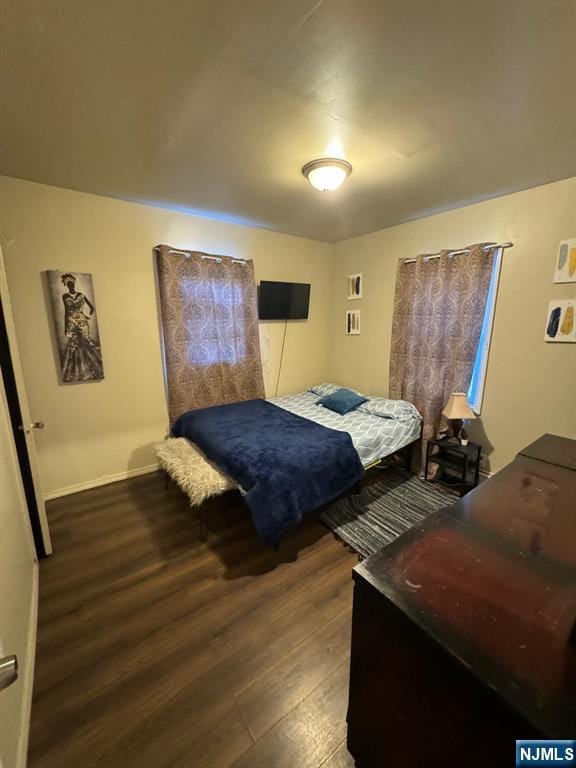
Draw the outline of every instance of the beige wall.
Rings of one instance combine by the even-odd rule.
[[[44,489],[50,494],[153,465],[152,443],[163,437],[168,423],[162,375],[152,249],[158,243],[254,259],[257,280],[264,279],[308,282],[312,284],[309,321],[289,323],[279,393],[298,390],[326,378],[328,352],[331,246],[323,243],[106,198],[0,177],[0,233],[32,417],[46,421],[45,431],[36,435]],[[44,298],[42,271],[50,268],[93,273],[105,372],[103,382],[61,385],[49,329],[50,313]],[[261,332],[267,393],[275,392],[284,323],[263,324]]]
[[[560,239],[576,238],[576,182],[573,178],[390,228],[336,244],[334,257],[330,378],[373,394],[387,394],[391,326],[396,272],[399,259],[482,241],[512,241],[515,247],[504,252],[481,420],[471,432],[489,449],[489,469],[494,472],[510,461],[518,450],[545,432],[576,438],[576,344],[554,344],[543,341],[549,300],[576,296],[576,284],[554,285],[552,281],[556,253]],[[364,282],[363,299],[349,303],[345,297],[345,275],[362,271]],[[361,336],[345,336],[345,310],[351,306],[362,310]]]
[[[504,255],[481,421],[473,432],[489,450],[492,472],[511,460],[518,449],[544,432],[576,437],[576,345],[546,344],[543,339],[548,300],[574,296],[576,285],[552,285],[552,275],[558,240],[576,236],[576,178],[423,219],[332,245],[71,191],[0,177],[0,229],[32,417],[46,420],[46,430],[36,436],[45,491],[50,495],[153,466],[152,444],[166,433],[167,416],[161,368],[152,247],[159,243],[254,259],[257,279],[312,282],[310,321],[289,323],[279,392],[297,391],[317,381],[327,379],[349,384],[369,393],[387,394],[390,335],[396,267],[400,258],[484,240],[513,241],[516,246]],[[103,382],[67,385],[59,384],[41,272],[48,268],[93,272],[106,376]],[[284,324],[270,323],[260,326],[267,393],[275,393]],[[345,275],[357,271],[364,273],[364,299],[352,303],[345,300]],[[351,306],[362,308],[362,335],[355,337],[344,336],[344,311]]]

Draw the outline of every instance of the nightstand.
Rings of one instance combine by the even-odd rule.
[[[480,465],[481,445],[470,442],[465,446],[461,445],[457,440],[434,438],[427,442],[426,461],[424,479],[428,481],[429,468],[430,464],[437,464],[443,469],[449,470],[456,475],[455,483],[443,483],[454,487],[459,487],[461,497],[478,485]],[[441,477],[437,481],[443,484]]]

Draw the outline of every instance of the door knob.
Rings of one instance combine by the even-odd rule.
[[[0,691],[8,687],[17,680],[18,674],[18,664],[16,655],[11,655],[0,659]]]

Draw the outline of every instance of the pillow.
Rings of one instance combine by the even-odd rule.
[[[322,397],[328,395],[332,394],[342,387],[329,383],[321,383],[310,388],[309,391]]]
[[[415,419],[422,420],[422,417],[414,405],[404,400],[395,400],[378,397],[370,397],[360,406],[360,410],[366,413],[384,418],[405,422]]]
[[[335,392],[325,395],[316,404],[322,406],[342,415],[344,415],[357,408],[368,399],[351,390],[344,388],[339,388]]]
[[[309,391],[322,397],[328,395],[330,395],[341,389],[349,389],[347,390],[353,392],[356,394],[361,394],[350,388],[344,388],[340,385],[336,385],[331,383],[322,383],[312,387],[307,391]]]

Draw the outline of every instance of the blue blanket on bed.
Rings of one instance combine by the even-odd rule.
[[[275,545],[284,531],[300,520],[303,514],[324,504],[350,489],[363,475],[363,467],[349,434],[331,429],[289,412],[267,401],[258,399],[186,412],[178,418],[171,430],[176,437],[185,437],[198,446],[210,460],[214,462],[246,491],[245,499],[251,510],[256,529],[267,544]]]

